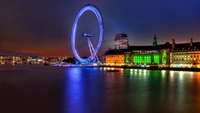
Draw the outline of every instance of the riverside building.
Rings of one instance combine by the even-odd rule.
[[[193,39],[191,38],[189,43],[176,44],[174,38],[172,41],[172,46],[170,54],[170,66],[173,67],[177,67],[181,68],[179,67],[188,68],[200,68],[200,42],[193,42]]]
[[[103,61],[104,65],[119,66],[127,65],[128,66],[148,67],[153,66],[163,67],[184,68],[200,68],[200,42],[193,42],[193,39],[191,38],[189,43],[182,43],[176,44],[174,39],[172,39],[172,43],[171,45],[168,41],[167,43],[158,45],[157,42],[157,38],[155,34],[154,36],[152,45],[144,46],[129,46],[128,42],[127,44],[122,46],[128,48],[121,48],[123,49],[118,48],[112,49],[108,49],[103,56]],[[120,35],[115,35],[118,36]],[[129,35],[124,35],[127,36]]]

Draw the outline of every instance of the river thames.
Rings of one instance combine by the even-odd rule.
[[[199,113],[200,109],[200,72],[180,71],[167,71],[153,70],[131,69],[126,69],[113,72],[104,70],[104,68],[69,68],[45,66],[4,66],[0,65],[0,113]]]

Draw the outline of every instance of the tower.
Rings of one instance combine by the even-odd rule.
[[[128,49],[129,44],[129,40],[128,35],[124,33],[121,33],[116,35],[114,40],[115,42],[115,48],[118,49]]]
[[[153,42],[153,47],[156,47],[157,45],[157,38],[155,34],[154,33]]]

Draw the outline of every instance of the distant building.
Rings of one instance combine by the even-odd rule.
[[[122,34],[118,34],[115,36],[114,43],[115,43],[114,46],[115,44],[115,49],[128,49],[129,43],[129,38],[127,34],[121,33]]]

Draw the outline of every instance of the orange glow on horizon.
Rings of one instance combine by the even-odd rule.
[[[17,52],[33,55],[44,56],[57,57],[61,57],[66,55],[67,56],[74,56],[70,54],[70,53],[63,50],[51,49],[45,50],[47,49],[43,50],[45,49],[41,49],[39,50],[21,50],[17,51]]]

